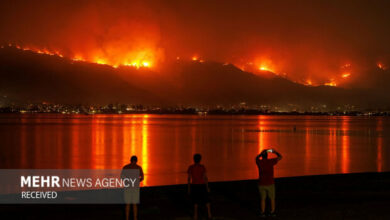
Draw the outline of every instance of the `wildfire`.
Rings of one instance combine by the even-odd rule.
[[[258,70],[261,71],[266,71],[276,73],[275,71],[275,67],[273,62],[270,59],[262,57],[263,58],[257,59],[255,60],[255,64],[258,66]]]
[[[377,67],[380,69],[385,70],[387,69],[385,65],[382,63],[377,63]]]
[[[264,66],[260,66],[259,69],[259,70],[264,71],[271,71],[272,72],[268,67]]]
[[[343,75],[342,73],[342,78],[347,78],[351,76],[351,73],[344,73]]]
[[[98,58],[96,60],[95,58],[95,63],[103,65],[106,65],[107,63],[104,59]]]
[[[86,56],[79,54],[68,57],[72,60],[78,62],[87,62],[99,64],[104,65],[109,65],[115,68],[122,66],[128,66],[138,68],[152,68],[153,64],[152,60],[155,60],[155,55],[152,50],[140,50],[142,51],[131,52],[127,52],[123,54],[119,54],[109,55],[104,56],[100,54],[95,56]],[[65,57],[63,54],[58,51],[45,48],[42,49],[33,47],[23,47],[19,45],[14,45],[10,43],[8,46],[10,47],[14,47],[20,50],[34,52],[39,54],[43,54],[52,56]]]
[[[326,86],[330,86],[334,87],[338,85],[334,82],[332,81],[324,84]]]
[[[82,56],[78,55],[77,55],[75,56],[73,56],[75,57],[71,59],[74,61],[85,61],[85,60]]]
[[[129,66],[139,68],[143,67],[148,68],[151,66],[150,62],[148,61],[134,61],[136,62],[122,64],[125,66]]]
[[[67,53],[60,50],[46,47],[40,48],[31,45],[23,46],[9,43],[8,46],[13,47],[19,50],[27,51],[31,51],[35,53],[53,56],[64,57],[75,62],[86,62],[112,66],[113,68],[117,68],[121,66],[136,68],[155,68],[160,61],[161,56],[158,49],[154,49],[152,45],[150,48],[146,46],[133,49],[126,49],[115,46],[109,45],[105,49],[101,48],[88,52],[83,52],[79,51],[76,53],[71,52]],[[263,57],[254,58],[249,60],[243,59],[238,62],[233,64],[242,70],[254,73],[269,76],[268,72],[278,75],[288,78],[292,81],[308,86],[317,86],[322,85],[335,87],[336,86],[342,86],[354,73],[354,67],[349,63],[339,66],[339,70],[330,74],[329,78],[320,80],[312,76],[296,80],[287,76],[287,74],[282,72],[283,70],[281,66],[276,62],[268,57]],[[199,53],[195,53],[192,57],[187,57],[186,59],[201,63],[204,62],[204,57],[199,56]],[[387,66],[381,62],[376,63],[376,65],[380,70],[386,70]],[[173,59],[180,60],[185,58],[178,56],[174,56]],[[8,45],[1,45],[1,48],[5,48]],[[227,65],[230,63],[227,62],[222,65]]]
[[[313,85],[312,81],[308,79],[308,81],[307,79],[305,85],[312,86]]]
[[[47,55],[54,56],[64,57],[63,54],[56,50],[51,50],[46,48],[40,49],[27,47],[23,47],[19,45],[14,45],[10,43],[7,45],[10,47],[14,47],[20,50],[27,51],[31,51],[39,54],[43,54]],[[3,45],[2,48],[4,48]]]
[[[192,56],[191,59],[192,61],[196,61],[202,63],[206,61],[204,59],[200,59],[202,58],[196,55]],[[177,59],[178,60],[181,58]]]
[[[151,49],[142,49],[144,50],[134,51],[128,52],[123,54],[123,56],[114,57],[112,62],[114,65],[118,65],[129,66],[137,68],[151,68],[155,66],[157,58],[157,52]]]

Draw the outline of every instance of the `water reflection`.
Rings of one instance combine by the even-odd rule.
[[[342,166],[342,173],[347,173],[349,172],[350,154],[350,137],[348,133],[349,131],[349,122],[350,118],[348,117],[343,117],[342,120],[342,160],[341,158]]]
[[[379,134],[377,138],[377,171],[379,172],[383,172],[383,162],[384,164],[383,157],[383,120],[382,118],[378,118],[377,123],[377,129],[376,129]]]
[[[306,122],[306,126],[307,128],[305,130],[305,163],[305,173],[310,173],[311,161],[311,148],[312,144],[310,142],[311,139],[309,127],[309,122]]]
[[[273,147],[282,153],[284,158],[277,167],[276,176],[288,176],[375,171],[390,171],[390,166],[385,155],[389,154],[389,136],[390,120],[385,118],[302,116],[193,116],[171,115],[167,116],[147,115],[95,115],[91,116],[77,115],[43,115],[0,115],[0,136],[3,141],[0,149],[2,153],[0,162],[1,168],[61,168],[84,169],[119,169],[129,161],[131,155],[137,155],[145,173],[144,185],[180,184],[186,182],[186,169],[191,162],[193,153],[202,153],[211,181],[250,179],[257,177],[257,170],[253,158],[265,148]]]
[[[141,163],[146,176],[148,176],[149,172],[149,162],[148,143],[148,120],[147,120],[149,116],[148,115],[144,115],[142,122],[142,158]],[[148,178],[145,178],[143,184],[148,185]]]
[[[269,143],[267,141],[266,136],[264,131],[266,130],[266,124],[265,126],[266,120],[266,116],[261,115],[259,116],[258,117],[258,131],[259,129],[258,136],[258,153],[259,153],[266,148],[270,147]]]
[[[329,157],[329,161],[328,165],[329,165],[328,173],[335,173],[336,171],[337,160],[338,162],[337,153],[337,142],[336,135],[337,129],[334,127],[330,127],[329,130],[329,141],[328,146],[329,150],[329,154],[328,159]]]

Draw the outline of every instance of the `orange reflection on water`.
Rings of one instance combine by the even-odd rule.
[[[133,145],[132,145],[134,137],[133,138],[134,134],[133,126],[131,126],[130,121],[128,115],[125,115],[123,120],[122,121],[122,131],[123,135],[122,144],[122,151],[121,156],[122,160],[120,161],[124,161],[129,160],[129,155],[131,155],[134,153],[133,150]]]
[[[136,155],[139,159],[139,163],[143,168],[145,176],[147,176],[149,172],[149,146],[148,121],[149,115],[128,115],[124,116],[110,115],[95,115],[92,117],[91,128],[91,145],[92,155],[91,166],[95,169],[120,169],[129,162],[132,155]],[[148,178],[145,177],[144,185],[148,185]],[[117,158],[119,154],[121,156]]]
[[[191,130],[191,153],[194,154],[196,153],[196,130],[195,121],[190,122],[192,123]],[[179,144],[178,143],[179,139],[178,135],[179,133],[177,132],[177,128],[176,126],[175,135],[175,139],[176,141],[175,146],[176,148]]]
[[[92,138],[91,144],[92,154],[94,155],[91,161],[92,161],[92,167],[95,169],[105,169],[106,162],[105,149],[105,138],[104,123],[105,115],[94,115],[92,121],[92,134],[91,132]]]
[[[143,182],[144,185],[148,185],[148,180],[147,176],[149,173],[149,163],[148,144],[148,117],[149,117],[148,115],[144,115],[143,117],[142,124],[142,164],[143,170],[146,176],[144,181]]]
[[[349,117],[345,116],[342,119],[342,157],[341,162],[342,162],[341,166],[342,170],[342,173],[347,173],[349,172],[350,158],[350,154],[349,156],[350,150],[350,140],[348,132],[349,132]]]
[[[382,156],[383,152],[383,133],[382,135],[383,129],[383,118],[379,118],[377,121],[377,132],[380,132],[380,134],[378,134],[377,141],[377,171],[379,172],[383,172],[383,160]]]
[[[329,155],[328,172],[331,173],[335,173],[336,171],[336,163],[338,158],[337,157],[337,143],[336,134],[337,130],[336,127],[330,126],[329,135],[328,137]]]
[[[26,167],[27,165],[27,152],[28,154],[27,147],[27,128],[25,124],[27,119],[23,118],[21,120],[21,130],[20,134],[21,156],[21,167]]]
[[[309,173],[311,164],[311,153],[310,136],[310,130],[307,128],[306,127],[305,134],[305,173]]]
[[[69,150],[71,151],[70,156],[71,157],[78,159],[80,158],[79,153],[80,155],[80,147],[79,142],[80,144],[79,135],[80,134],[79,127],[79,120],[78,118],[75,118],[71,119],[72,124],[71,131],[71,143],[73,147]],[[76,164],[75,163],[71,163],[71,168],[74,169]]]
[[[276,167],[275,173],[276,177],[338,173],[377,171],[390,171],[390,166],[387,162],[389,136],[390,118],[308,116],[187,116],[179,115],[42,115],[26,115],[0,116],[0,134],[3,144],[0,148],[2,153],[1,168],[48,169],[120,169],[128,163],[132,155],[137,155],[145,174],[144,186],[186,183],[186,169],[192,162],[193,153],[201,153],[210,176],[210,181],[219,181],[257,178],[258,173],[253,158],[265,148],[273,147],[283,155],[283,159]]]
[[[266,128],[265,125],[266,116],[262,115],[258,116],[258,149],[258,153],[261,153],[262,150],[270,147],[265,133]]]

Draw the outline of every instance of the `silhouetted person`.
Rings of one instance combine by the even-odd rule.
[[[202,158],[200,154],[196,154],[193,156],[194,164],[189,166],[188,171],[188,192],[191,196],[194,206],[194,219],[197,220],[198,218],[198,205],[206,204],[208,214],[208,218],[212,219],[210,208],[210,204],[208,194],[210,191],[208,185],[208,179],[206,173],[206,169],[204,165],[200,164],[201,158]]]
[[[278,161],[282,159],[282,155],[273,149],[269,149],[267,150],[263,150],[256,158],[256,163],[258,167],[259,173],[259,179],[258,186],[261,199],[261,217],[265,217],[265,212],[266,200],[267,196],[271,202],[271,211],[270,215],[275,217],[275,195],[274,172],[274,167],[278,162]],[[275,153],[278,158],[268,159],[268,153]]]
[[[130,187],[124,189],[124,197],[126,205],[125,211],[126,213],[126,220],[129,220],[130,206],[133,205],[133,212],[134,220],[137,220],[138,216],[138,211],[137,204],[139,201],[139,197],[138,199],[139,193],[139,188]],[[139,183],[143,181],[144,179],[144,174],[141,166],[137,165],[138,160],[137,156],[132,156],[129,164],[125,165],[122,169],[121,177],[124,178],[131,178],[126,176],[126,170],[131,169],[138,169],[139,171]]]

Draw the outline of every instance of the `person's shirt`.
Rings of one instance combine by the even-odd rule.
[[[140,165],[130,163],[130,164],[125,165],[122,169],[121,178],[130,178],[135,176],[127,176],[126,174],[126,170],[131,169],[138,169],[139,171],[139,182],[143,181],[144,177],[144,174],[141,166],[138,166]]]
[[[204,178],[206,174],[206,170],[205,166],[201,164],[196,163],[194,164],[189,166],[188,170],[188,174],[191,176],[192,184],[205,184],[205,180]]]
[[[261,159],[263,160],[257,159],[256,161],[257,167],[258,165],[259,175],[259,185],[270,185],[274,184],[274,170],[273,166],[277,164],[278,160],[277,158],[272,158],[274,159]]]

